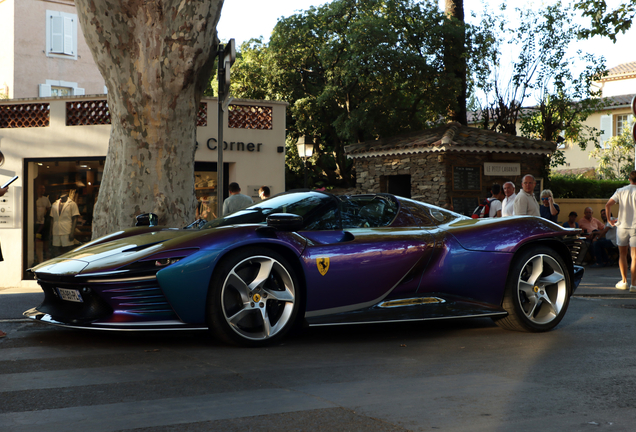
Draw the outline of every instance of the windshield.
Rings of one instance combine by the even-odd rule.
[[[373,195],[342,196],[336,197],[327,193],[311,191],[309,192],[292,192],[278,195],[226,216],[206,223],[201,229],[208,229],[226,225],[266,223],[267,216],[276,213],[287,213],[303,217],[303,230],[330,230],[356,228],[372,228],[389,226],[395,218],[398,212],[397,202],[389,196]]]
[[[464,219],[465,217],[457,213],[418,201],[405,198],[400,198],[401,205],[407,208],[416,221],[421,227],[437,225],[449,223],[459,219]]]
[[[333,195],[312,191],[310,192],[299,192],[280,194],[224,217],[213,220],[204,225],[201,229],[207,229],[221,226],[237,224],[265,223],[268,215],[275,213],[289,213],[303,217],[305,229],[325,229],[334,228],[338,225],[337,214],[338,201]]]

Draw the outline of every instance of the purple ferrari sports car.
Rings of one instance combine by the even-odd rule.
[[[500,219],[473,219],[424,203],[387,194],[340,196],[314,191],[283,193],[225,217],[179,230],[154,226],[136,227],[104,236],[32,269],[45,295],[42,303],[24,314],[42,322],[75,328],[121,330],[208,329],[224,342],[257,347],[278,341],[300,322],[315,326],[478,317],[490,317],[505,329],[524,331],[549,331],[561,321],[584,270],[572,263],[580,242],[577,230],[564,228],[544,219],[524,216]]]

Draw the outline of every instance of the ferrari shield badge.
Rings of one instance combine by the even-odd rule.
[[[320,273],[320,274],[324,276],[328,272],[330,264],[330,260],[329,257],[318,257],[316,263],[317,261],[317,266]]]

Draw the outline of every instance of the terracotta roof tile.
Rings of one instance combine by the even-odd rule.
[[[627,95],[622,95],[612,96],[604,98],[605,100],[610,102],[610,105],[615,106],[630,106],[631,104],[632,99],[636,96],[635,94],[625,94]]]
[[[366,157],[410,153],[421,153],[435,151],[458,151],[477,152],[481,151],[515,153],[538,153],[545,154],[552,153],[556,148],[556,143],[503,134],[482,129],[467,127],[455,122],[430,129],[377,140],[354,144],[345,147],[345,150],[350,157]]]
[[[636,75],[636,61],[632,62],[629,62],[621,64],[612,68],[608,69],[607,74],[601,81],[604,79],[614,79],[619,76],[628,75]]]

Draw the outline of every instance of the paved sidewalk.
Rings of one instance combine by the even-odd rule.
[[[585,273],[581,282],[574,296],[615,296],[636,298],[636,294],[629,293],[629,290],[620,290],[615,288],[615,284],[622,279],[618,265],[610,267],[596,268],[585,267]],[[630,277],[628,273],[628,283]]]
[[[38,293],[42,293],[42,289],[38,287],[22,287],[4,288],[0,287],[0,294],[15,294]]]

